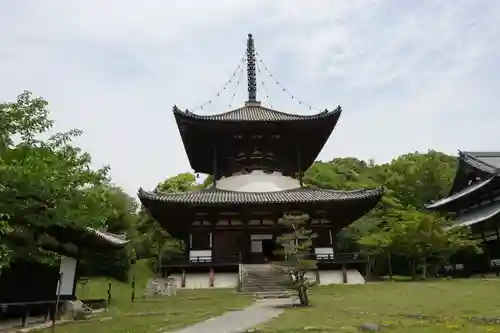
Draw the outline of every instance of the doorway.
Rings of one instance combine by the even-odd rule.
[[[273,260],[275,256],[276,245],[274,241],[271,239],[266,239],[262,240],[262,252],[265,260],[268,261]]]

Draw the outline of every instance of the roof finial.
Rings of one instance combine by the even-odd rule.
[[[248,34],[246,57],[247,57],[247,69],[248,91],[248,99],[247,103],[258,103],[257,98],[257,93],[256,70],[256,60],[254,42],[252,34]]]

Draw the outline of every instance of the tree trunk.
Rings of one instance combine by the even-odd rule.
[[[416,262],[413,258],[411,261],[410,259],[411,271],[411,275],[413,280],[416,280],[417,279],[416,272]]]
[[[427,258],[426,254],[423,258],[423,266],[422,275],[422,279],[426,279],[427,277]]]
[[[392,259],[392,257],[390,251],[387,255],[388,263],[388,268],[389,278],[392,282],[393,278],[393,274]]]
[[[307,290],[304,286],[300,286],[299,289],[299,296],[300,304],[304,306],[308,306],[309,304],[308,296],[307,294]]]

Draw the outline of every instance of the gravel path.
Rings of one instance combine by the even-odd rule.
[[[258,301],[252,305],[242,310],[227,312],[220,316],[212,318],[200,323],[172,332],[173,333],[241,333],[253,327],[266,322],[279,315],[284,311],[282,306],[293,304],[293,299],[269,299]]]

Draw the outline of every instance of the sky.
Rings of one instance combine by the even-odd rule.
[[[268,70],[261,64],[258,73],[258,97],[264,105],[289,113],[312,114],[321,109],[343,106],[343,115],[318,159],[352,156],[381,163],[408,152],[432,149],[454,154],[459,150],[500,151],[500,1],[494,0],[386,0],[317,0],[313,1],[281,0],[236,1],[232,0],[142,0],[0,0],[0,101],[14,100],[24,89],[49,101],[52,118],[56,121],[55,132],[79,127],[85,133],[75,142],[92,155],[94,166],[110,165],[112,180],[133,196],[139,187],[150,189],[167,177],[191,171],[172,112],[173,105],[202,114],[222,113],[242,105],[246,99],[245,71],[238,69],[230,84],[225,85],[244,55],[247,33],[253,33],[257,52]],[[292,99],[270,76],[269,72],[296,98]],[[212,101],[202,109],[196,107],[208,101]],[[225,86],[225,90],[217,98],[217,92]]]

